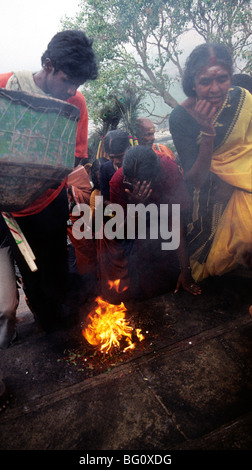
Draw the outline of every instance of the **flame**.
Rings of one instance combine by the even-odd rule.
[[[120,285],[120,279],[118,279],[114,281],[108,281],[109,289],[113,289],[114,288],[118,294],[119,293],[120,293],[119,287]],[[122,290],[121,292],[123,292],[129,288],[126,285]]]
[[[87,327],[82,330],[82,333],[85,338],[90,344],[99,348],[101,352],[106,353],[115,347],[120,347],[120,342],[124,339],[128,345],[123,350],[124,352],[129,349],[134,349],[136,345],[133,341],[132,338],[134,331],[125,317],[127,310],[122,301],[120,305],[111,304],[100,297],[96,297],[97,306],[93,311],[89,313],[88,318],[89,323]],[[145,338],[138,327],[135,331],[137,338],[141,341]],[[120,285],[117,281],[115,285],[116,286]]]

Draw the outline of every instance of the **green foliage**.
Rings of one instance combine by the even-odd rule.
[[[242,61],[240,70],[246,72],[251,66],[251,2],[246,0],[97,0],[81,0],[75,19],[66,19],[62,26],[86,30],[87,35],[94,38],[94,47],[98,58],[100,71],[98,80],[92,82],[85,86],[85,94],[89,107],[91,117],[98,122],[100,109],[110,104],[111,96],[120,94],[126,85],[141,93],[141,98],[148,95],[162,97],[164,103],[173,108],[177,103],[169,91],[171,85],[177,77],[182,77],[180,41],[185,32],[193,29],[206,41],[216,41],[225,43],[229,48],[235,61]],[[171,74],[171,65],[174,70]]]
[[[251,0],[198,0],[193,2],[189,15],[191,21],[195,30],[203,37],[205,41],[212,41],[221,42],[227,45],[233,57],[235,63],[238,63],[240,59],[243,59],[245,70],[248,65],[244,60],[251,49],[251,39],[252,35],[251,26],[252,15],[251,8]]]

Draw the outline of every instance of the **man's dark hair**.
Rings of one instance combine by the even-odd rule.
[[[89,80],[93,80],[97,78],[98,72],[96,58],[92,45],[93,41],[87,37],[84,32],[77,30],[66,30],[56,34],[48,44],[47,49],[41,57],[42,66],[44,65],[46,58],[49,58],[56,72],[60,70],[67,74],[71,79],[77,79],[83,83]]]
[[[240,74],[234,74],[232,78],[232,85],[241,87],[248,90],[252,95],[252,76],[251,76],[247,74],[242,74],[242,73]]]
[[[233,67],[232,58],[226,46],[218,43],[205,43],[196,47],[187,58],[183,75],[182,84],[184,92],[188,97],[195,97],[196,93],[194,89],[195,79],[200,72],[204,67],[208,67],[212,65],[221,65],[227,69],[231,79],[233,71]]]
[[[149,182],[154,178],[158,177],[160,173],[160,162],[159,158],[155,152],[150,148],[146,146],[136,145],[138,146],[131,147],[125,154],[123,162],[123,172],[125,177],[130,181],[134,179],[142,182],[145,181]]]
[[[129,138],[128,134],[124,131],[117,129],[115,130],[109,131],[105,136],[103,140],[104,148],[105,152],[109,155],[119,155],[123,153],[127,150],[130,145]]]

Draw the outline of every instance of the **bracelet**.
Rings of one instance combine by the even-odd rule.
[[[207,133],[203,131],[200,131],[200,136],[205,135],[205,136],[209,136],[213,137],[216,136],[216,133],[212,134]]]
[[[188,266],[183,266],[185,267],[180,266],[180,270],[182,271],[189,270],[190,272],[191,268],[190,265],[186,265]]]

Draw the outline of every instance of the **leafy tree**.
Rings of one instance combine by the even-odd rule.
[[[120,92],[120,85],[126,81],[140,90],[161,97],[167,105],[174,107],[177,103],[173,96],[169,93],[170,86],[174,81],[169,72],[169,61],[181,72],[183,72],[179,60],[181,52],[178,46],[178,42],[181,35],[186,29],[186,16],[181,14],[180,6],[186,2],[178,0],[166,3],[162,0],[151,1],[147,0],[89,0],[80,2],[80,12],[73,21],[68,19],[64,23],[64,27],[75,27],[84,29],[88,35],[95,38],[94,46],[96,50],[100,65],[100,79],[90,84],[85,95],[88,99],[95,95],[100,103],[106,100],[108,90]]]
[[[233,57],[234,63],[239,67],[241,72],[250,72],[252,55],[251,51],[252,39],[251,18],[252,20],[251,7],[251,0],[230,0],[226,1],[220,0],[198,0],[194,1],[188,14],[194,29],[206,41],[221,42],[227,45]]]
[[[162,98],[164,103],[170,107],[176,106],[177,102],[170,92],[170,87],[182,74],[182,51],[180,47],[180,41],[184,32],[194,29],[202,39],[224,42],[230,49],[235,61],[242,58],[244,63],[244,72],[251,62],[251,55],[249,51],[251,35],[251,17],[250,0],[95,0],[81,0],[79,6],[80,10],[76,15],[75,19],[65,19],[63,27],[80,28],[85,30],[87,34],[95,39],[94,46],[96,50],[100,66],[100,78],[85,87],[85,95],[93,111],[105,105],[110,94],[119,93],[125,83],[146,94]],[[98,114],[94,112],[92,118],[98,118]]]

